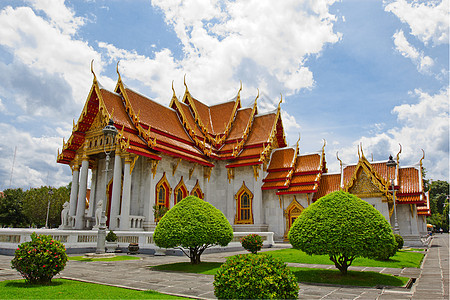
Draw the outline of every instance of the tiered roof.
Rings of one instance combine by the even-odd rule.
[[[320,179],[323,173],[327,173],[324,149],[319,153],[299,155],[299,147],[297,142],[296,148],[288,148],[278,149],[273,152],[270,164],[267,170],[268,174],[263,180],[264,183],[262,187],[263,190],[275,189],[277,190],[276,195],[289,194],[314,193],[318,191]]]
[[[120,74],[114,92],[108,91],[99,85],[94,73],[94,79],[90,93],[78,122],[74,125],[72,134],[68,141],[64,143],[62,152],[58,156],[58,162],[72,164],[77,153],[85,142],[85,135],[93,129],[94,120],[97,119],[97,132],[101,124],[106,125],[110,117],[119,131],[116,141],[123,151],[150,157],[157,160],[161,159],[161,154],[165,154],[209,167],[213,167],[215,159],[228,161],[227,168],[251,165],[267,164],[272,149],[286,146],[285,136],[280,113],[280,104],[275,111],[263,114],[257,114],[257,96],[252,107],[246,108],[241,108],[240,96],[241,86],[236,97],[224,103],[208,106],[191,96],[186,84],[186,90],[181,102],[174,93],[169,107],[164,106],[133,90],[123,84]]]

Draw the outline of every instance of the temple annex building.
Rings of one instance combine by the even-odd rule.
[[[63,229],[90,229],[95,223],[95,211],[101,200],[106,207],[108,229],[126,231],[153,231],[156,225],[153,209],[154,205],[170,208],[186,196],[194,195],[209,202],[224,213],[235,231],[248,232],[274,232],[274,239],[280,241],[284,240],[291,225],[308,205],[330,192],[342,189],[356,195],[374,206],[394,226],[394,209],[390,178],[394,178],[397,203],[396,208],[400,233],[405,240],[405,246],[421,245],[421,236],[426,234],[426,215],[430,214],[422,184],[422,160],[415,166],[400,166],[400,152],[396,157],[397,165],[394,171],[389,171],[386,162],[369,162],[361,151],[357,165],[346,165],[341,162],[341,173],[329,174],[326,165],[324,147],[317,153],[301,154],[298,141],[296,147],[287,147],[280,109],[281,100],[276,110],[266,113],[258,113],[257,102],[259,94],[255,97],[252,107],[241,107],[240,88],[234,99],[209,107],[189,93],[187,84],[183,97],[178,99],[174,91],[169,107],[160,104],[127,87],[121,80],[120,74],[114,91],[108,91],[99,84],[94,74],[93,83],[81,114],[73,126],[72,134],[64,144],[56,161],[70,166],[73,174],[69,211],[69,222]],[[104,139],[102,131],[111,118],[119,133],[114,140]],[[111,151],[109,171],[105,172],[105,151]],[[91,175],[89,205],[86,205],[89,171]]]

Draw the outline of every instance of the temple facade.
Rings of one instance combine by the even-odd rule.
[[[101,204],[105,206],[108,228],[113,230],[134,231],[153,231],[156,225],[154,208],[159,206],[172,207],[188,195],[194,195],[209,202],[224,213],[235,231],[248,232],[274,232],[275,240],[284,240],[291,225],[306,207],[327,193],[338,190],[344,190],[354,194],[373,205],[393,225],[393,198],[389,179],[394,178],[397,203],[397,213],[400,232],[407,245],[420,245],[420,236],[426,234],[427,199],[422,188],[421,160],[417,166],[399,167],[399,154],[395,171],[389,172],[385,162],[368,162],[363,153],[359,153],[359,162],[355,165],[341,165],[341,173],[328,175],[324,151],[325,143],[320,151],[310,154],[300,154],[299,141],[293,148],[287,146],[280,110],[281,100],[274,112],[258,113],[257,94],[251,107],[242,107],[240,97],[241,87],[234,98],[226,102],[210,106],[206,105],[192,96],[186,84],[183,98],[177,99],[174,89],[170,105],[164,106],[129,88],[123,83],[120,74],[114,91],[108,91],[100,85],[93,71],[94,77],[92,86],[78,121],[73,123],[72,133],[58,154],[57,162],[70,165],[72,172],[72,187],[68,209],[69,221],[61,227],[67,229],[89,229],[94,226],[96,212]],[[102,130],[111,119],[119,132],[114,139],[105,139]],[[89,178],[91,178],[90,186],[89,205],[85,205]],[[106,153],[110,153],[109,168],[105,171]]]

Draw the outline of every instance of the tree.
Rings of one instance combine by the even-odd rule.
[[[190,258],[191,264],[199,264],[201,255],[206,249],[215,245],[226,246],[233,239],[233,231],[231,226],[222,212],[209,203],[194,196],[188,196],[178,203],[165,214],[161,219],[155,229],[153,237],[156,245],[163,248],[169,248],[180,247],[183,253]],[[189,253],[186,253],[185,248],[189,249]]]
[[[23,200],[24,192],[20,187],[16,189],[5,189],[3,198],[0,195],[0,225],[2,226],[25,227],[28,222],[27,218],[24,214],[23,209]]]
[[[327,254],[343,275],[347,274],[347,269],[356,257],[363,257],[379,259],[388,257],[394,253],[397,245],[390,225],[378,211],[368,203],[351,194],[341,191],[337,191],[324,196],[304,210],[291,227],[287,237],[294,248],[299,249],[310,255],[316,254],[321,255]]]
[[[446,181],[437,180],[432,182],[429,186],[430,208],[431,216],[427,218],[427,222],[431,224],[435,225],[437,230],[442,229],[447,232],[449,227],[448,216],[448,208],[446,208],[448,202],[447,198],[449,194],[449,183]]]

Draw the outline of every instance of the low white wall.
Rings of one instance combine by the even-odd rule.
[[[16,249],[18,245],[24,242],[31,241],[31,234],[35,232],[40,235],[51,235],[53,239],[61,241],[65,245],[66,249],[89,248],[95,248],[97,244],[97,230],[70,230],[48,229],[30,229],[8,228],[0,228],[0,249]],[[153,241],[153,232],[139,231],[114,231],[118,238],[119,247],[127,247],[129,243],[138,243],[140,248],[145,249],[155,249],[157,248]],[[234,232],[234,238],[227,247],[240,247],[240,238],[249,234],[255,233],[262,236],[264,246],[269,247],[274,244],[273,237],[273,232]]]

